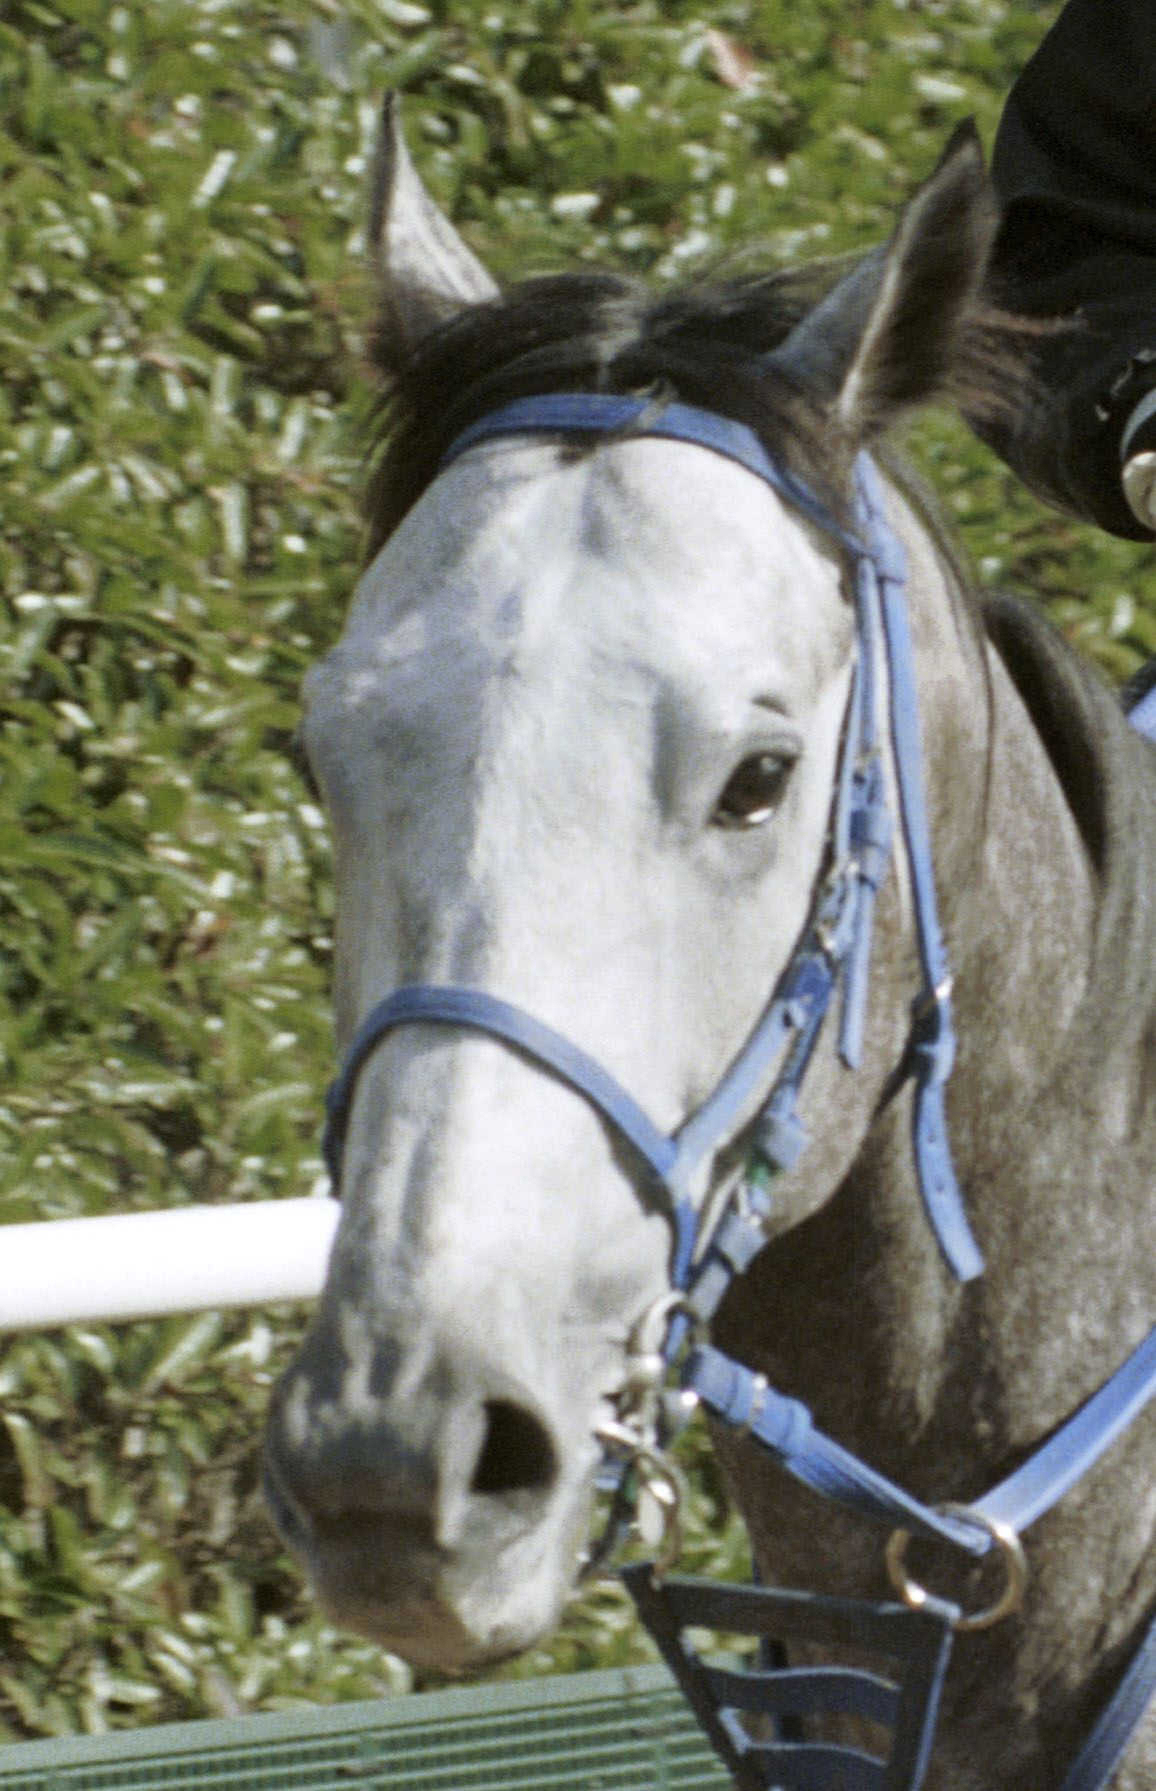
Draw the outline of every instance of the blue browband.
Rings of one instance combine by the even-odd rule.
[[[842,983],[841,1055],[851,1068],[860,1060],[874,901],[889,859],[891,835],[877,718],[880,645],[886,655],[892,747],[923,975],[914,1004],[908,1067],[914,1080],[913,1148],[918,1179],[930,1223],[954,1275],[965,1281],[982,1272],[982,1259],[971,1235],[951,1160],[945,1123],[944,1090],[954,1054],[949,974],[939,926],[921,772],[918,714],[903,591],[905,569],[902,548],[886,523],[878,475],[865,455],[856,466],[855,533],[847,532],[789,470],[773,460],[755,434],[741,423],[686,406],[606,394],[555,394],[515,401],[476,422],[451,445],[443,465],[484,440],[529,433],[645,435],[680,440],[723,454],[756,474],[856,561],[858,652],[833,805],[830,865],[811,921],[761,1020],[708,1099],[673,1137],[666,1137],[608,1072],[537,1019],[483,990],[425,985],[398,990],[375,1007],[362,1023],[328,1097],[324,1152],[335,1189],[340,1185],[342,1147],[359,1072],[380,1039],[396,1026],[421,1022],[471,1028],[504,1039],[583,1094],[642,1158],[668,1201],[676,1232],[673,1285],[685,1287],[697,1241],[697,1214],[691,1195],[698,1173],[728,1142],[765,1089],[756,1149],[772,1171],[792,1167],[806,1141],[796,1109],[802,1081],[835,990]],[[771,1072],[785,1051],[786,1058],[774,1083]]]

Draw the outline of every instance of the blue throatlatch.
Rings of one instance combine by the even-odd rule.
[[[684,1296],[671,1317],[664,1354],[670,1363],[683,1352],[690,1326],[707,1324],[734,1276],[745,1270],[765,1240],[773,1175],[793,1167],[807,1141],[796,1103],[835,990],[841,993],[839,1053],[849,1069],[858,1066],[866,1008],[873,906],[889,861],[892,833],[879,732],[880,658],[886,665],[890,743],[921,964],[905,1067],[913,1082],[913,1157],[925,1211],[948,1267],[964,1283],[983,1272],[951,1161],[944,1098],[955,1050],[949,966],[939,925],[923,781],[914,665],[904,601],[905,555],[886,519],[881,481],[866,455],[856,461],[854,524],[850,531],[743,424],[691,407],[607,394],[577,393],[518,399],[476,422],[453,443],[443,465],[485,440],[529,433],[657,436],[692,443],[727,456],[761,478],[854,561],[857,653],[832,804],[827,863],[810,921],[760,1021],[707,1100],[674,1135],[666,1135],[603,1067],[540,1020],[483,990],[425,985],[401,988],[370,1010],[327,1097],[324,1154],[335,1192],[340,1186],[344,1142],[359,1074],[381,1038],[401,1024],[436,1024],[478,1030],[505,1042],[582,1094],[638,1155],[674,1226],[671,1285]],[[743,1589],[677,1580],[658,1586],[644,1566],[625,1570],[632,1595],[704,1726],[744,1791],[810,1791],[836,1780],[853,1791],[918,1791],[927,1769],[953,1628],[969,1626],[957,1609],[920,1591],[916,1609],[754,1587]],[[702,1342],[684,1352],[680,1382],[717,1416],[752,1436],[805,1484],[872,1519],[955,1544],[976,1557],[1011,1542],[1084,1474],[1156,1393],[1156,1327],[1110,1380],[1015,1473],[967,1509],[926,1507],[817,1430],[806,1407],[779,1394],[761,1377]],[[713,1668],[696,1656],[683,1631],[699,1624],[780,1638],[849,1643],[879,1653],[898,1679],[846,1668],[789,1669],[772,1641],[770,1665],[749,1674]],[[1100,1791],[1115,1768],[1156,1686],[1155,1623],[1064,1781],[1062,1791]],[[693,1191],[701,1171],[741,1130],[755,1110],[749,1174],[709,1232],[701,1236]],[[825,1711],[864,1715],[889,1736],[886,1759],[801,1736],[800,1717]],[[773,1739],[754,1742],[740,1717],[752,1709],[770,1717]],[[1132,714],[1141,730],[1156,736],[1156,692]]]

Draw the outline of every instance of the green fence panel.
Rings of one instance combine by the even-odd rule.
[[[728,1780],[664,1668],[646,1667],[495,1685],[229,1720],[159,1726],[152,1730],[16,1744],[0,1749],[0,1791],[390,1791],[726,1791]]]

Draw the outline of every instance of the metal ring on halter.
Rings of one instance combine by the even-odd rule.
[[[1002,1595],[989,1606],[974,1613],[960,1616],[952,1626],[957,1633],[971,1633],[990,1628],[1021,1607],[1028,1579],[1028,1563],[1019,1537],[1011,1526],[964,1504],[945,1503],[937,1508],[945,1515],[956,1516],[986,1529],[1001,1556],[1005,1579]],[[911,1538],[911,1531],[899,1527],[890,1537],[885,1552],[886,1566],[892,1585],[909,1609],[919,1610],[929,1602],[931,1595],[907,1574],[905,1563],[906,1551]]]
[[[637,1475],[639,1494],[649,1496],[660,1513],[663,1527],[656,1557],[652,1565],[652,1576],[657,1584],[671,1569],[681,1555],[683,1539],[681,1511],[686,1495],[685,1481],[679,1468],[657,1449],[647,1445],[626,1425],[612,1419],[597,1427],[595,1434],[597,1440],[612,1449],[621,1449],[627,1454],[630,1466]]]
[[[648,1440],[656,1425],[658,1400],[670,1370],[667,1353],[671,1322],[676,1314],[683,1313],[691,1324],[696,1323],[682,1291],[668,1291],[643,1312],[630,1331],[625,1350],[625,1367],[622,1385],[614,1397],[620,1423],[634,1423],[636,1436],[643,1441]]]

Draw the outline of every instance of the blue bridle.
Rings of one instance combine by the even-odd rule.
[[[513,435],[646,435],[692,443],[728,457],[762,479],[854,561],[858,649],[835,786],[827,871],[809,924],[760,1021],[709,1097],[673,1136],[663,1133],[609,1072],[533,1015],[480,989],[427,985],[404,986],[375,1006],[361,1024],[328,1096],[324,1154],[335,1188],[340,1185],[342,1147],[359,1074],[381,1038],[401,1025],[434,1023],[484,1032],[509,1044],[580,1092],[642,1160],[668,1208],[675,1233],[671,1283],[683,1289],[700,1243],[695,1189],[703,1169],[728,1142],[766,1089],[756,1133],[758,1155],[772,1172],[792,1167],[806,1142],[796,1104],[825,1016],[841,982],[843,1001],[839,1053],[850,1068],[860,1061],[875,897],[889,860],[892,833],[878,724],[880,648],[886,658],[892,752],[922,968],[922,985],[914,999],[908,1066],[914,1081],[913,1153],[925,1209],[946,1261],[962,1282],[980,1274],[983,1264],[966,1219],[947,1140],[944,1093],[954,1054],[949,972],[938,917],[923,788],[915,682],[904,598],[904,551],[885,519],[879,476],[865,455],[857,461],[853,529],[846,530],[791,471],[773,458],[747,426],[700,409],[615,395],[555,394],[517,400],[475,422],[450,446],[443,467],[482,442]]]
[[[853,564],[857,650],[833,794],[827,860],[809,921],[761,1019],[706,1101],[672,1135],[662,1131],[622,1085],[590,1056],[527,1011],[480,989],[431,985],[404,986],[376,1005],[361,1024],[329,1093],[323,1150],[335,1193],[340,1187],[344,1143],[359,1075],[380,1040],[403,1024],[435,1024],[482,1032],[509,1045],[583,1095],[643,1164],[673,1223],[672,1285],[681,1297],[667,1331],[663,1355],[673,1361],[692,1323],[709,1321],[734,1277],[745,1270],[765,1239],[771,1178],[795,1165],[807,1139],[797,1109],[803,1081],[836,990],[842,995],[838,1053],[850,1069],[860,1063],[875,899],[888,865],[892,840],[879,716],[883,668],[889,694],[886,717],[921,967],[903,1068],[913,1081],[912,1155],[926,1215],[951,1272],[963,1283],[982,1273],[983,1262],[967,1221],[949,1150],[944,1095],[954,1056],[950,972],[938,918],[923,782],[914,663],[904,601],[905,555],[885,516],[880,478],[865,454],[856,460],[853,514],[848,529],[744,425],[694,407],[605,394],[558,394],[517,400],[478,420],[452,443],[443,466],[476,445],[506,436],[646,436],[683,441],[722,454],[761,478]],[[759,1442],[805,1484],[871,1518],[955,1543],[976,1557],[1011,1539],[1056,1503],[1146,1406],[1156,1391],[1156,1327],[1107,1382],[1006,1480],[966,1508],[928,1508],[817,1430],[808,1409],[705,1342],[689,1349],[680,1380],[716,1416]],[[1153,1623],[1065,1778],[1062,1791],[1098,1791],[1110,1778],[1156,1686],[1156,1630]],[[746,1742],[719,1725],[716,1694],[705,1700],[701,1667],[679,1644],[648,1574],[632,1570],[639,1607],[704,1723],[745,1784]],[[708,1228],[701,1227],[696,1193],[704,1168],[737,1136],[753,1108],[752,1166],[738,1194]],[[948,1651],[943,1637],[933,1666],[927,1667],[924,1716],[907,1745],[907,1783],[915,1791],[925,1774]],[[892,1620],[893,1607],[845,1601],[845,1633],[861,1642],[870,1623]],[[919,1621],[937,1612],[950,1630],[961,1614],[920,1593]],[[1142,731],[1156,732],[1156,692],[1133,713]],[[775,1711],[771,1681],[791,1676],[768,1671],[765,1711]],[[709,1589],[697,1621],[712,1622]],[[690,1611],[689,1582],[676,1590]],[[877,1696],[868,1676],[858,1696]]]

